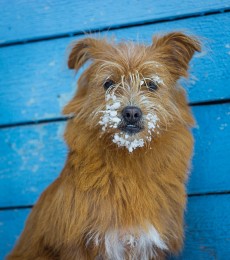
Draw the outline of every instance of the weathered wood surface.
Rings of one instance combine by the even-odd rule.
[[[54,40],[0,48],[0,68],[0,124],[8,124],[46,119],[50,119],[61,116],[61,111],[63,106],[70,98],[73,94],[76,88],[74,74],[67,70],[66,62],[67,58],[66,47],[74,40],[79,38],[74,37]],[[229,13],[211,15],[175,21],[117,30],[107,35],[114,35],[119,39],[132,39],[150,43],[153,34],[160,31],[167,31],[187,28],[194,33],[210,40],[206,41],[208,47],[204,48],[203,52],[196,55],[191,64],[191,78],[187,85],[190,102],[200,102],[226,99],[230,99],[230,76],[229,72],[230,62],[230,17]]]
[[[220,195],[216,196],[206,196],[190,197],[188,201],[188,207],[186,217],[186,235],[185,246],[182,255],[175,259],[180,260],[192,260],[196,259],[203,260],[225,260],[229,259],[230,220],[229,216],[230,214],[230,195]],[[0,211],[0,260],[10,251],[22,230],[26,219],[29,213],[29,209],[21,209],[17,210],[12,210]]]
[[[171,0],[166,2],[161,0],[129,1],[98,0],[96,1],[92,0],[86,1],[82,0],[74,1],[69,0],[59,1],[52,0],[38,1],[13,0],[8,1],[0,0],[0,43],[23,41],[30,39],[41,39],[45,37],[54,37],[60,35],[70,35],[73,33],[83,33],[84,31],[101,30],[105,28],[118,27],[122,25],[130,25],[140,23],[152,22],[167,19],[173,19],[180,17],[191,15],[201,15],[208,12],[222,11],[230,9],[230,4],[229,0],[216,1],[214,0],[206,1],[180,0]]]
[[[15,210],[10,210],[0,211],[0,259],[4,260],[4,258],[9,252],[13,247],[20,234],[23,229],[25,221],[29,213],[29,209],[13,209]]]
[[[185,247],[183,252],[180,258],[182,260],[192,260],[196,259],[203,260],[225,260],[229,259],[229,255],[230,251],[229,247],[230,239],[230,220],[229,216],[230,210],[230,195],[217,195],[215,196],[211,196],[193,197],[189,198],[188,202],[188,207],[186,217],[186,234]]]
[[[29,205],[33,204],[43,190],[60,172],[64,164],[66,152],[66,148],[62,140],[62,135],[65,123],[59,122],[57,123],[51,123],[18,127],[0,130],[0,161],[3,162],[0,166],[0,207]],[[230,154],[230,104],[220,105],[198,106],[193,108],[197,122],[197,128],[194,129],[196,144],[192,171],[189,184],[189,194],[212,192],[221,192],[229,190],[230,184],[230,180],[229,176],[230,170],[230,163],[228,155]]]

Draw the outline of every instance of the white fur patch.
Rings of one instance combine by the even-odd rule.
[[[89,238],[87,243],[93,242],[95,246],[99,246],[102,241],[105,245],[105,252],[108,258],[108,259],[119,260],[124,260],[126,251],[129,249],[130,259],[135,260],[147,260],[153,258],[156,254],[156,248],[163,250],[168,250],[167,246],[156,229],[150,224],[147,232],[140,229],[130,230],[125,232],[120,230],[118,231],[108,231],[103,238],[97,234]]]
[[[133,150],[139,147],[143,147],[145,143],[145,141],[149,142],[152,140],[152,133],[157,129],[158,125],[157,122],[158,124],[159,119],[156,114],[152,114],[148,113],[145,118],[147,121],[148,133],[149,135],[145,137],[145,140],[142,138],[138,138],[134,136],[131,136],[122,132],[118,133],[115,133],[113,138],[113,142],[117,144],[118,146],[122,147],[122,146],[127,148],[130,151],[128,152],[133,152]],[[158,130],[156,133],[159,134]]]
[[[102,127],[102,130],[105,131],[107,127],[116,128],[118,128],[117,127],[121,120],[117,115],[117,110],[120,106],[121,105],[119,101],[117,101],[117,97],[113,94],[112,95],[108,94],[106,96],[106,100],[109,104],[106,105],[106,110],[100,112],[103,113],[103,114],[100,119],[99,123]]]
[[[150,78],[154,79],[152,80],[159,84],[164,84],[163,79],[162,81],[162,77],[161,79],[158,75],[154,75]]]
[[[158,126],[157,123],[159,121],[159,117],[158,119],[157,115],[155,115],[148,113],[146,117],[147,122],[148,121],[147,125],[148,123],[148,130],[149,136],[147,138],[148,141],[151,141],[152,137],[151,139],[152,132],[154,132]],[[157,133],[158,134],[159,134],[158,130]]]
[[[117,144],[118,146],[122,146],[126,147],[129,151],[130,152],[131,152],[138,147],[143,147],[144,145],[144,141],[143,139],[139,139],[129,140],[131,141],[127,140],[131,137],[127,134],[125,134],[121,132],[122,133],[117,133],[114,135],[113,142]]]
[[[150,79],[154,81],[155,83],[164,85],[164,82],[162,78],[156,74],[152,75],[150,78],[146,78],[149,79]],[[147,84],[146,83],[146,79],[145,79],[144,79],[140,81],[140,86]]]

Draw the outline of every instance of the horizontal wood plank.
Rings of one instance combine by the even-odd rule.
[[[1,129],[0,132],[0,189],[0,207],[30,205],[34,203],[44,188],[58,176],[64,164],[67,149],[62,140],[62,133],[64,129],[65,122],[52,123]],[[221,192],[230,190],[230,181],[229,177],[230,169],[230,103],[223,105],[215,105],[192,107],[197,121],[197,127],[193,131],[196,139],[192,171],[188,187],[189,194],[193,194],[211,192]]]
[[[24,224],[30,211],[29,209],[16,209],[12,210],[0,211],[0,259],[5,259],[5,257],[10,251],[13,247],[19,236],[22,230],[23,230]]]
[[[230,195],[218,195],[215,196],[190,197],[188,201],[188,206],[187,210],[186,219],[185,247],[182,254],[178,259],[183,260],[192,260],[197,259],[201,260],[228,259],[229,257],[229,248],[230,226],[230,220],[229,216],[230,210]]]
[[[38,1],[12,0],[14,1],[0,1],[0,7],[2,15],[0,17],[0,43],[23,41],[30,39],[37,39],[47,37],[52,37],[65,34],[80,33],[84,31],[101,30],[105,28],[116,27],[123,25],[129,25],[137,23],[143,23],[151,21],[156,21],[164,19],[174,19],[174,18],[188,15],[201,14],[208,12],[213,12],[221,10],[225,10],[230,8],[230,4],[228,0],[217,1],[211,0],[207,3],[203,1],[183,0],[185,1],[174,0],[168,1],[166,5],[164,1],[158,0],[153,1],[149,0],[131,2],[127,0],[124,1],[120,0],[116,1],[108,0],[107,1],[99,0],[95,1],[91,0],[86,2],[82,0],[74,1],[69,0],[59,1],[52,0]]]
[[[20,127],[0,130],[0,191],[0,207],[9,206],[30,205],[34,203],[44,188],[60,174],[65,160],[67,150],[62,139],[62,135],[65,123],[61,122],[59,123],[54,123],[31,126]]]
[[[222,105],[198,106],[192,108],[197,122],[197,127],[193,131],[195,139],[195,146],[194,155],[191,172],[191,178],[188,186],[189,194],[215,192],[230,191],[230,177],[229,179],[230,168],[230,103]]]
[[[0,111],[0,124],[11,124],[32,121],[56,118],[61,116],[61,111],[63,106],[70,98],[76,89],[74,73],[67,70],[66,65],[67,55],[65,49],[72,41],[79,38],[74,37],[49,41],[0,48]],[[230,62],[230,13],[202,17],[137,27],[118,30],[107,34],[110,36],[114,34],[117,39],[128,39],[139,40],[147,43],[151,42],[152,33],[188,28],[194,33],[210,40],[209,43],[209,52],[207,47],[201,54],[197,54],[191,64],[191,70],[192,76],[187,85],[190,102],[197,102],[226,99],[230,99],[230,76],[229,72]]]
[[[176,260],[192,260],[197,259],[202,260],[229,259],[229,248],[230,226],[230,217],[229,219],[230,211],[230,195],[219,195],[215,196],[190,197],[188,201],[188,207],[186,215],[186,226],[185,228],[186,232],[185,247],[180,257],[174,259]],[[14,210],[0,211],[0,259],[3,259],[10,251],[21,232],[25,221],[29,213],[29,209],[22,209],[18,210]]]

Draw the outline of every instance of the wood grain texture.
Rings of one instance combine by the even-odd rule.
[[[68,71],[65,64],[67,59],[66,48],[73,40],[80,39],[77,37],[68,38],[0,48],[0,124],[10,124],[14,123],[56,118],[61,116],[61,110],[64,104],[68,101],[75,91],[75,81],[74,74],[70,71]],[[124,39],[131,39],[147,43],[151,43],[151,38],[154,33],[168,31],[185,29],[186,28],[193,33],[208,39],[208,47],[201,53],[196,55],[191,64],[191,68],[192,76],[187,85],[190,102],[197,102],[226,99],[230,99],[230,76],[229,72],[230,60],[230,13],[225,13],[216,15],[206,16],[156,24],[141,26],[114,31],[106,34],[110,36],[113,35],[119,40]]]
[[[0,207],[30,205],[34,203],[44,189],[49,184],[59,175],[64,163],[66,155],[66,148],[62,140],[62,133],[64,129],[65,122],[52,123],[4,129],[0,130],[0,167]],[[190,194],[212,192],[221,192],[230,190],[230,181],[229,177],[230,169],[230,103],[223,105],[216,105],[193,107],[194,114],[197,119],[197,128],[194,129],[194,133],[196,142],[192,171],[188,188]]]
[[[229,259],[230,218],[229,219],[230,207],[230,195],[218,195],[214,196],[194,197],[189,198],[188,203],[188,207],[186,217],[186,234],[185,247],[182,254],[179,258],[181,260],[192,260],[196,259],[203,260],[224,260]]]
[[[187,15],[202,14],[206,12],[210,12],[228,9],[230,5],[228,0],[217,1],[211,0],[207,2],[203,1],[183,0],[185,1],[173,0],[169,0],[165,5],[165,1],[157,0],[153,1],[149,0],[141,1],[136,0],[131,2],[127,0],[123,1],[101,0],[94,1],[92,0],[86,1],[82,0],[74,1],[69,0],[59,1],[52,0],[38,1],[30,1],[20,0],[6,1],[0,0],[0,8],[2,15],[0,15],[0,43],[19,41],[24,41],[30,39],[47,37],[65,34],[77,33],[85,31],[100,30],[111,27],[118,27],[122,25],[128,25],[136,23],[142,23],[151,21],[155,21],[163,19],[172,19]]]
[[[29,209],[16,209],[12,210],[0,211],[0,259],[4,260],[4,258],[10,251],[13,247],[21,232],[23,230],[24,224],[30,211]]]
[[[223,105],[219,105],[201,106],[193,107],[193,111],[197,122],[197,127],[193,131],[195,139],[195,145],[194,156],[191,171],[191,178],[188,187],[189,194],[200,193],[217,192],[230,191],[230,177],[229,179],[230,170],[230,103]]]
[[[64,128],[64,122],[59,123],[54,123],[5,129],[0,131],[0,162],[1,160],[0,169],[0,206],[9,206],[30,205],[34,203],[44,188],[60,174],[64,163],[67,150],[62,139],[62,135]]]
[[[173,259],[176,260],[192,260],[196,259],[203,260],[225,260],[229,259],[229,248],[230,226],[230,220],[229,216],[230,212],[230,195],[219,195],[215,196],[189,197],[186,218],[186,237],[184,250],[180,257]],[[14,210],[0,211],[0,259],[3,259],[6,254],[10,251],[23,228],[24,223],[29,213],[29,209],[21,209],[19,210]]]

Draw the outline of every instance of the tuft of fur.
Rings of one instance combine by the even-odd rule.
[[[64,114],[74,115],[68,122],[65,133],[65,139],[69,149],[68,157],[64,168],[59,177],[45,190],[32,210],[20,239],[7,259],[22,259],[26,260],[37,259],[84,260],[89,259],[164,259],[169,254],[177,254],[183,246],[183,219],[186,202],[185,184],[193,148],[193,139],[190,129],[195,122],[188,106],[184,89],[178,85],[178,78],[188,75],[189,62],[195,51],[200,51],[200,44],[197,38],[178,32],[154,37],[151,45],[147,46],[130,42],[114,43],[104,39],[84,38],[75,43],[70,54],[68,64],[69,68],[77,70],[90,59],[91,63],[78,80],[78,89],[74,97],[64,109]],[[125,133],[121,130],[125,123],[122,117],[122,110],[127,106],[136,106],[141,109],[143,116],[139,123],[141,131],[135,134]],[[102,87],[108,79],[115,83],[106,91]],[[149,91],[149,81],[156,85],[156,91]]]
[[[131,230],[133,229],[127,230],[110,230],[102,237],[98,234],[89,234],[89,237],[87,241],[87,245],[91,243],[97,246],[101,243],[105,243],[105,254],[108,259],[112,259],[116,260],[125,259],[128,250],[129,257],[134,260],[142,259],[143,260],[147,260],[157,256],[156,251],[157,248],[163,250],[167,250],[167,247],[165,243],[162,239],[157,231],[152,225],[148,225],[148,229],[145,231],[141,229]]]

